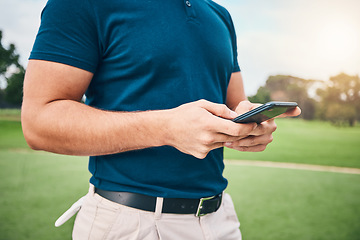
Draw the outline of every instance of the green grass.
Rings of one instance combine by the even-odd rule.
[[[45,240],[49,239],[56,240],[71,239],[72,226],[74,218],[60,228],[54,228],[55,220],[75,201],[87,192],[89,175],[87,171],[87,158],[54,155],[55,154],[8,151],[1,150],[0,153],[0,173],[1,177],[0,186],[1,195],[0,204],[0,240]]]
[[[21,123],[19,121],[15,121],[1,120],[0,118],[0,150],[13,149],[18,149],[29,150],[29,148],[27,145],[22,133]]]
[[[360,240],[360,175],[281,169],[227,165],[224,173],[230,183],[227,191],[232,195],[239,217],[244,240],[313,240]],[[0,111],[0,193],[0,240],[41,240],[45,239],[60,240],[70,240],[74,217],[60,228],[54,228],[54,222],[70,205],[87,192],[89,176],[86,157],[71,157],[29,150],[22,135],[20,122],[8,117],[2,119]],[[227,159],[250,159],[274,161],[309,163],[340,166],[359,167],[359,128],[336,128],[325,123],[296,120],[278,120],[278,128],[274,141],[266,152],[257,154],[226,152]]]
[[[232,195],[241,224],[242,235],[245,240],[269,239],[280,240],[353,240],[360,239],[360,175],[320,172],[297,170],[239,166],[228,165],[224,174],[228,177],[230,183],[227,191]]]
[[[28,147],[22,133],[19,110],[0,110],[0,190],[1,194],[0,203],[0,240],[41,240],[50,239],[54,240],[67,239],[71,239],[72,226],[74,218],[60,228],[54,228],[55,220],[75,201],[87,192],[89,175],[87,168],[87,157],[73,157],[33,151]]]
[[[239,152],[231,149],[225,149],[225,158],[230,159],[261,160],[264,161],[285,162],[289,162],[322,165],[360,168],[360,126],[352,127],[336,127],[324,122],[311,121],[311,122],[298,119],[278,119],[276,122],[278,126],[277,130],[274,134],[274,140],[264,152],[256,153]]]

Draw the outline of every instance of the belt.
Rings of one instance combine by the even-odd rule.
[[[162,213],[179,214],[193,214],[198,217],[203,216],[210,213],[216,212],[219,208],[221,204],[222,198],[222,193],[219,194],[211,197],[209,197],[198,199],[172,198],[164,198],[163,203]],[[155,212],[156,201],[156,197],[149,196],[137,193],[109,191],[95,188],[95,193],[111,201],[130,207],[146,211]]]

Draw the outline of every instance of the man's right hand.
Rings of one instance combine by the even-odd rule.
[[[199,101],[188,103],[167,111],[170,113],[165,129],[167,138],[167,144],[172,146],[185,153],[190,154],[200,159],[205,158],[210,151],[217,148],[222,147],[227,143],[234,142],[247,137],[257,127],[257,123],[241,124],[235,123],[228,120],[235,118],[238,114],[229,109],[226,105],[213,103],[205,100],[199,100]]]

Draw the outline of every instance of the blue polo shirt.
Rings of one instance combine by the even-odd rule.
[[[30,58],[58,62],[93,72],[94,76],[86,93],[86,104],[100,109],[116,111],[138,111],[168,109],[176,107],[182,104],[202,99],[217,103],[225,103],[228,83],[232,72],[240,71],[237,61],[236,39],[233,25],[229,13],[222,7],[210,0],[68,0],[49,0],[42,13],[41,24]],[[92,175],[90,182],[99,188],[106,190],[135,192],[159,197],[198,198],[218,194],[226,188],[228,182],[222,175],[224,167],[222,148],[211,151],[205,159],[201,160],[181,152],[171,146],[164,146],[110,155],[89,157],[89,170]],[[126,141],[127,136],[119,136],[119,141]]]

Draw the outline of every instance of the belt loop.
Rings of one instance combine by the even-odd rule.
[[[165,200],[161,197],[157,197],[156,201],[155,214],[155,220],[159,220],[161,217],[163,205],[163,200]]]

